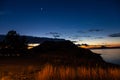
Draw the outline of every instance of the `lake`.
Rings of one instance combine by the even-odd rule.
[[[120,49],[91,49],[92,52],[93,50],[93,52],[101,54],[102,58],[107,62],[118,64],[120,65]]]

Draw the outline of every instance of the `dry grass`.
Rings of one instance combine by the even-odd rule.
[[[49,64],[48,64],[41,70],[43,71],[38,72],[37,77],[36,75],[36,80],[57,80],[55,79],[60,80],[106,80],[104,79],[111,80],[120,80],[120,69],[114,68],[110,68],[106,69],[99,67],[92,68],[80,67],[74,67],[66,66],[68,67],[62,66],[56,67]]]
[[[0,80],[106,80],[104,79],[109,80],[120,80],[120,68],[109,68],[105,69],[100,67],[89,68],[81,66],[81,67],[65,66],[54,66],[50,64],[47,64],[41,67],[39,66],[0,66]]]

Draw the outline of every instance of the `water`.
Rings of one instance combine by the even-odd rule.
[[[93,52],[101,54],[102,58],[107,62],[118,64],[120,65],[120,49],[92,49]]]

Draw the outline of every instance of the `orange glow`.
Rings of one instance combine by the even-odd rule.
[[[83,66],[79,67],[74,67],[66,66],[68,67],[62,66],[56,66],[58,67],[54,66],[50,65],[51,64],[46,64],[42,70],[38,73],[36,78],[38,79],[36,80],[50,80],[52,77],[52,80],[56,80],[57,79],[62,80],[66,80],[70,79],[71,80],[75,80],[76,78],[80,80],[83,79],[81,80],[92,79],[90,80],[94,79],[92,80],[103,79],[112,79],[110,78],[114,79],[118,79],[120,78],[119,74],[120,74],[119,70],[120,72],[120,69],[112,68],[105,69],[98,66],[94,68],[87,68]]]
[[[107,68],[104,68],[97,66],[93,68],[91,67],[87,68],[84,66],[62,66],[64,65],[58,66],[54,66],[51,64],[45,64],[47,65],[37,66],[39,65],[35,66],[29,65],[30,66],[11,65],[6,65],[6,66],[4,65],[0,66],[0,80],[26,80],[24,79],[32,80],[30,79],[37,80],[57,80],[55,79],[60,80],[77,80],[75,79],[80,80],[100,80],[98,79],[102,80],[106,79],[108,80],[110,79],[115,80],[119,80],[120,78],[119,73],[120,75],[120,68],[112,68],[112,67],[105,69]]]
[[[111,45],[94,45],[84,46],[80,46],[78,47],[90,49],[91,48],[101,48],[101,46],[104,46],[109,48],[120,47],[120,45],[118,44],[115,44]]]
[[[28,44],[28,49],[30,49],[34,47],[41,45],[37,43],[30,43],[32,44]]]

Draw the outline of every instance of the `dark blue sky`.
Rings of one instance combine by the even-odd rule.
[[[0,0],[0,34],[5,34],[10,30],[14,29],[15,30],[19,33],[21,34],[28,35],[43,37],[52,37],[55,35],[60,36],[60,38],[63,38],[72,40],[79,41],[79,43],[98,44],[120,44],[120,0]],[[115,36],[110,36],[113,35]]]

